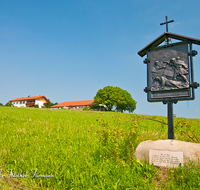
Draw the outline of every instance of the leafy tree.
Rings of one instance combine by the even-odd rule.
[[[95,97],[94,98],[94,102],[97,104],[103,104],[107,106],[109,111],[111,111],[115,105],[117,111],[123,112],[124,111],[133,112],[136,108],[136,104],[137,102],[132,98],[131,94],[124,90],[118,87],[108,86],[107,86],[102,89],[99,89]]]
[[[0,106],[3,106],[2,102],[1,104],[0,102]]]
[[[7,102],[5,105],[5,106],[12,107],[13,105],[11,102]]]
[[[50,102],[51,103],[44,103],[44,105],[46,108],[50,108],[51,106],[59,104],[56,102],[57,103],[53,103],[48,99]]]
[[[113,93],[114,93],[114,87],[110,86],[107,86],[102,89],[99,89],[95,97],[94,98],[94,102],[98,104],[102,104],[106,105],[109,111],[111,111],[114,105],[115,101],[115,97]]]

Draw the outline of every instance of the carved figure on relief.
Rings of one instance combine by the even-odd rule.
[[[188,88],[189,86],[189,75],[188,66],[183,57],[181,60],[180,56],[174,57],[169,58],[167,55],[164,55],[162,60],[160,61],[156,60],[154,63],[152,70],[151,69],[152,83],[151,90],[153,91],[166,90],[179,89],[184,88]],[[168,60],[165,59],[168,58]]]
[[[176,57],[178,58],[172,58],[169,63],[171,67],[172,66],[174,68],[175,72],[174,80],[177,80],[177,76],[183,77],[181,78],[186,82],[188,82],[187,78],[188,77],[184,76],[188,74],[188,65],[182,60],[180,60],[180,57]]]

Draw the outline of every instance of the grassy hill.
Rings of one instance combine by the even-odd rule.
[[[180,168],[171,169],[154,167],[146,163],[142,163],[134,158],[134,153],[135,149],[140,142],[147,140],[167,139],[167,117],[149,116],[111,112],[105,112],[66,110],[58,110],[27,108],[18,108],[0,107],[0,164],[1,168],[0,184],[3,189],[200,189],[200,165],[196,165],[192,163]],[[178,118],[174,117],[175,133],[175,139],[190,142],[199,142],[200,130],[200,119],[192,119]]]

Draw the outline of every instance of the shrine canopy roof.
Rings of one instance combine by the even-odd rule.
[[[155,47],[159,45],[164,41],[165,41],[166,38],[171,38],[184,41],[190,41],[195,44],[200,45],[200,39],[197,39],[189,37],[176,34],[168,32],[166,32],[164,33],[157,38],[142,49],[137,53],[142,57],[147,54],[147,50],[150,48],[151,48]]]

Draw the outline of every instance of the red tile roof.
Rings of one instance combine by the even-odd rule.
[[[83,100],[81,101],[68,101],[52,106],[51,108],[63,107],[74,106],[84,106],[93,105],[94,100]]]
[[[33,96],[31,97],[26,97],[18,98],[11,100],[10,101],[10,102],[17,101],[21,101],[32,100],[36,100],[42,98],[43,98],[49,103],[51,102],[44,96]]]

